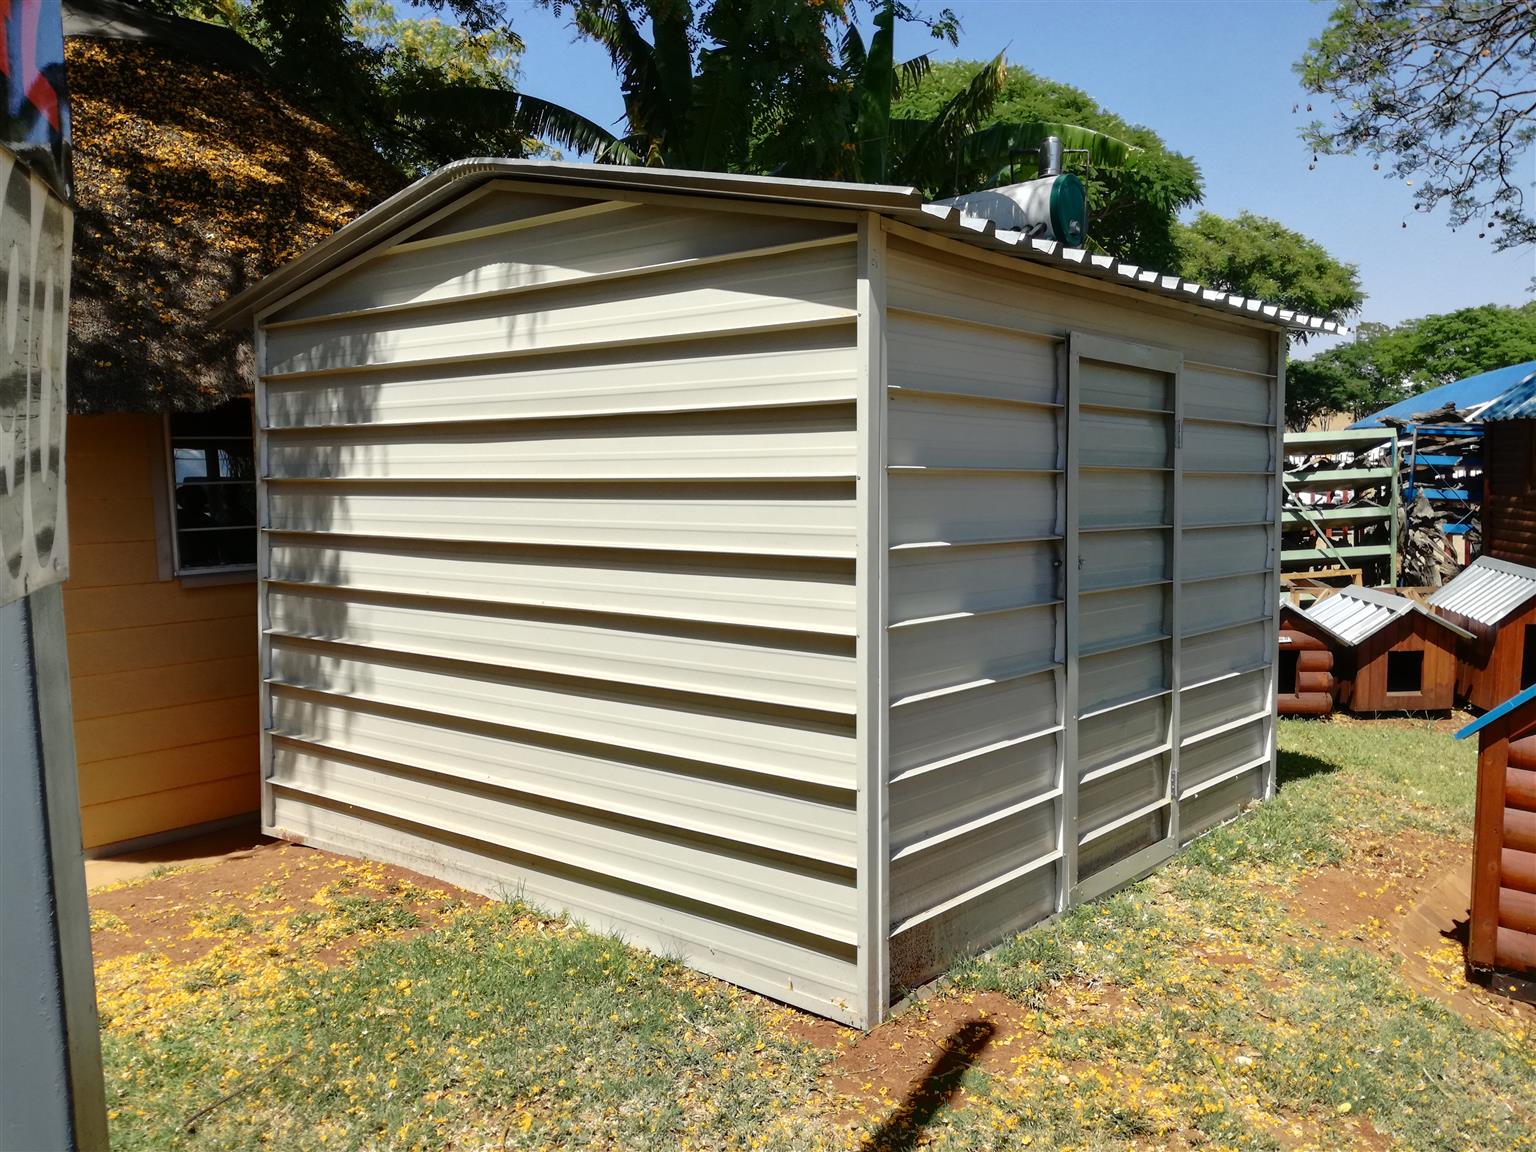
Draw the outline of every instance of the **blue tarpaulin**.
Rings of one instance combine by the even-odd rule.
[[[1489,403],[1521,385],[1529,377],[1536,373],[1536,360],[1475,375],[1423,392],[1380,411],[1348,426],[1353,429],[1382,427],[1384,416],[1409,421],[1416,414],[1438,410],[1448,403],[1462,411]]]

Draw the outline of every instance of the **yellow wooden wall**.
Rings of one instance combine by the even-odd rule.
[[[158,578],[156,517],[154,454],[163,451],[160,417],[142,414],[70,416],[67,434],[67,479],[72,571],[64,591],[84,841],[87,850],[255,811],[259,800],[257,716],[256,594],[253,582],[196,587]]]

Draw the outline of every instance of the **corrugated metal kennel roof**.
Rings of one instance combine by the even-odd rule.
[[[1536,595],[1536,569],[1485,556],[1479,558],[1431,596],[1428,602],[1434,608],[1466,617],[1488,626],[1495,625]]]
[[[1418,612],[1459,635],[1468,638],[1470,634],[1428,611],[1411,599],[1374,589],[1359,587],[1348,587],[1306,609],[1302,614],[1348,646],[1358,645],[1391,622],[1409,612]]]
[[[353,221],[296,260],[235,297],[213,313],[211,324],[249,323],[254,315],[304,282],[332,270],[408,220],[415,219],[486,182],[499,178],[659,192],[676,192],[815,207],[878,212],[893,219],[983,248],[1284,328],[1341,334],[1347,330],[1335,321],[1287,309],[1051,241],[1027,238],[1020,231],[998,230],[991,221],[968,214],[953,206],[926,202],[918,188],[782,178],[643,167],[482,158],[457,161],[429,174]]]

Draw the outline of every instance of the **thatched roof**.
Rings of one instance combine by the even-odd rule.
[[[127,40],[70,38],[66,43],[67,76],[72,102],[76,213],[67,384],[72,411],[183,410],[208,407],[252,388],[252,358],[248,337],[209,329],[203,319],[210,309],[307,248],[401,186],[403,179],[371,151],[302,112],[253,72],[169,44]]]

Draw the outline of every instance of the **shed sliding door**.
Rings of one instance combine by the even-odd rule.
[[[1177,804],[1180,642],[1180,355],[1175,352],[1073,333],[1068,344],[1068,458],[1066,568],[1066,645],[1067,683],[1063,771],[1061,907],[1090,899],[1148,870],[1175,852],[1180,837]]]

